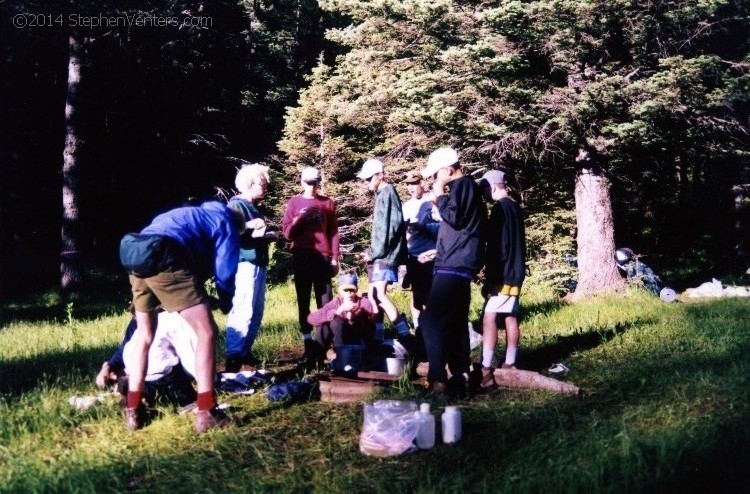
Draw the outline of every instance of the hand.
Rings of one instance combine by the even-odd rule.
[[[265,221],[261,218],[256,218],[246,223],[246,227],[249,229],[253,229],[254,230],[264,228],[266,225]]]
[[[109,384],[110,378],[110,370],[108,362],[104,362],[102,366],[100,371],[96,377],[96,384],[99,388],[104,389]]]
[[[331,275],[334,276],[338,275],[339,269],[339,265],[337,260],[332,259],[330,262]]]
[[[437,197],[445,194],[445,188],[448,182],[447,177],[439,176],[434,182],[432,188],[434,196]]]
[[[354,301],[344,300],[338,310],[342,310],[344,312],[350,312],[354,311],[357,307],[358,306],[358,302]]]
[[[426,263],[431,261],[435,259],[437,253],[436,249],[431,249],[429,250],[424,252],[418,256],[418,262],[422,263]]]

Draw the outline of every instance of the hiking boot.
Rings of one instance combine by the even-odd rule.
[[[228,427],[231,423],[231,419],[227,416],[225,412],[217,407],[215,407],[209,410],[198,410],[196,416],[195,429],[196,433],[201,434],[212,428],[223,427]]]
[[[145,420],[145,410],[142,404],[135,408],[125,408],[125,420],[126,428],[130,431],[135,431],[143,427]]]
[[[481,388],[487,390],[497,387],[497,384],[495,380],[494,373],[494,368],[490,367],[482,367],[481,371],[482,375],[482,380],[480,384]]]

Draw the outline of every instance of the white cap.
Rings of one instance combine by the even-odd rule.
[[[301,181],[308,182],[318,182],[321,180],[320,173],[316,168],[312,167],[307,167],[302,170],[301,175]]]
[[[382,173],[384,169],[383,163],[377,159],[373,158],[366,161],[363,165],[361,170],[357,176],[360,179],[369,179],[374,175],[378,173]]]
[[[438,149],[430,154],[426,167],[420,172],[424,178],[428,178],[436,174],[441,169],[458,163],[459,159],[457,152],[452,147],[444,147]]]

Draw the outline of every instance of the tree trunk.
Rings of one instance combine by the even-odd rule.
[[[624,282],[617,270],[615,260],[614,231],[612,209],[607,181],[605,177],[588,169],[582,169],[576,178],[575,189],[575,199],[577,223],[577,242],[578,248],[577,257],[579,273],[578,285],[572,297],[575,300],[595,293],[616,291],[624,288]]]
[[[66,104],[65,109],[66,132],[63,158],[62,195],[61,262],[61,290],[64,295],[69,295],[77,291],[80,287],[82,279],[79,249],[80,245],[79,200],[79,146],[80,142],[78,120],[76,112],[78,107],[79,89],[81,73],[81,43],[75,33],[69,36],[69,57]]]

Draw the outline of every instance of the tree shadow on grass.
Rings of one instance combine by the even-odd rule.
[[[107,360],[115,349],[116,345],[82,349],[74,347],[69,350],[50,351],[43,354],[25,358],[16,358],[8,360],[0,360],[0,394],[7,396],[15,396],[39,387],[45,384],[53,386],[64,378],[79,377],[90,377],[92,383],[103,361]]]
[[[563,300],[558,298],[559,299],[548,299],[538,302],[528,304],[524,302],[521,308],[521,318],[527,318],[539,315],[549,316],[569,304]]]
[[[105,301],[99,300],[84,300],[73,303],[69,308],[67,304],[57,303],[49,305],[42,303],[20,303],[10,304],[0,307],[0,329],[11,323],[41,323],[49,321],[66,321],[69,317],[81,321],[88,321],[95,320],[103,316],[113,315],[126,311],[128,304],[127,300],[118,299]]]
[[[566,360],[575,352],[592,349],[608,342],[618,335],[627,331],[635,325],[642,325],[651,324],[655,321],[649,319],[626,323],[620,322],[616,323],[611,327],[593,327],[586,331],[582,329],[571,335],[557,337],[555,342],[523,353],[520,360],[522,368],[539,372],[547,369],[554,364]]]

